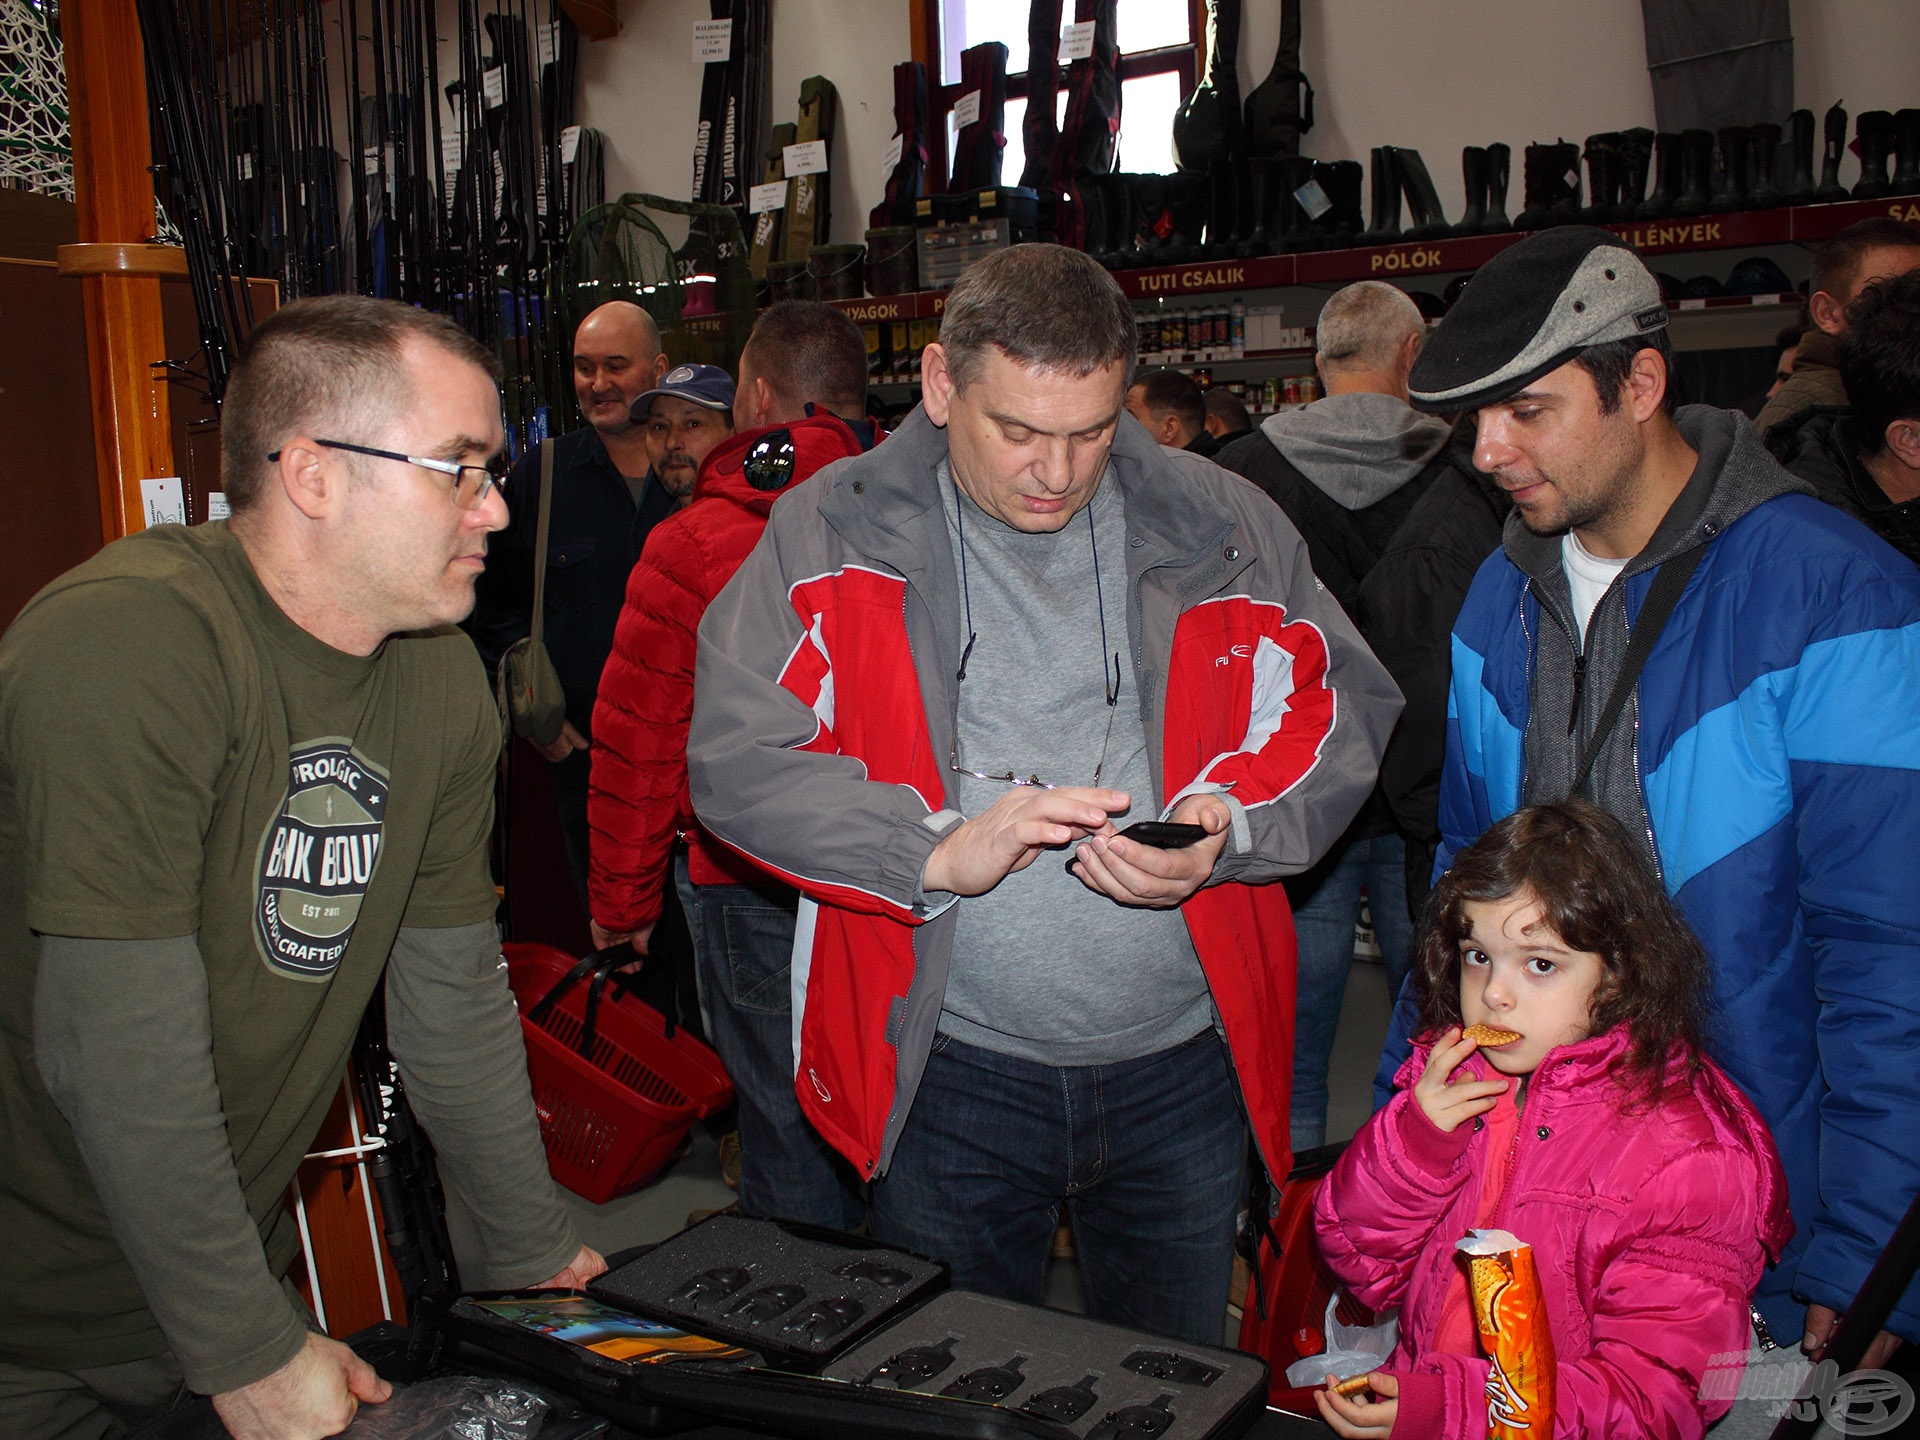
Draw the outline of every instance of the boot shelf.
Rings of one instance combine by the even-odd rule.
[[[1123,291],[1135,299],[1175,299],[1227,291],[1244,292],[1300,286],[1337,286],[1361,279],[1399,280],[1474,270],[1529,232],[1516,232],[1114,271]],[[1811,246],[1864,218],[1886,215],[1920,224],[1920,195],[1748,211],[1606,226],[1648,257],[1782,245]],[[831,301],[859,323],[936,318],[944,311],[945,291],[923,291],[891,296]],[[1797,297],[1731,296],[1679,302],[1670,308],[1683,312],[1799,302]]]

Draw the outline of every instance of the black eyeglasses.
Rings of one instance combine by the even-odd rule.
[[[743,463],[743,470],[748,481],[756,490],[769,491],[780,489],[791,481],[796,467],[796,449],[790,432],[783,428],[764,435],[749,448]]]
[[[457,507],[467,510],[478,508],[497,485],[503,490],[510,465],[503,452],[481,465],[466,464],[435,458],[410,455],[404,453],[333,440],[316,438],[313,443],[323,447],[403,462],[454,477],[450,496]],[[270,463],[276,463],[283,452],[276,450],[265,457]]]

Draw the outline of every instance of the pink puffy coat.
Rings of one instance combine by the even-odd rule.
[[[1558,1363],[1557,1437],[1698,1436],[1729,1404],[1699,1398],[1702,1379],[1716,1353],[1745,1352],[1750,1342],[1748,1304],[1767,1257],[1776,1258],[1792,1231],[1781,1164],[1761,1117],[1723,1072],[1710,1064],[1687,1086],[1677,1051],[1663,1100],[1637,1112],[1613,1071],[1629,1046],[1623,1029],[1550,1051],[1528,1084],[1505,1189],[1490,1222],[1533,1246]],[[1397,1075],[1395,1097],[1361,1129],[1315,1197],[1316,1232],[1326,1263],[1357,1297],[1374,1308],[1401,1305],[1399,1346],[1384,1367],[1400,1377],[1394,1440],[1434,1436],[1479,1440],[1487,1434],[1486,1358],[1433,1352],[1432,1346],[1456,1264],[1454,1243],[1475,1225],[1489,1155],[1480,1120],[1443,1134],[1416,1105],[1410,1088],[1425,1068],[1430,1046],[1419,1045]],[[1477,1053],[1455,1073],[1491,1079],[1491,1070]]]

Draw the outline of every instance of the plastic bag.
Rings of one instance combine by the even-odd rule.
[[[469,1376],[445,1376],[406,1386],[396,1384],[388,1402],[362,1405],[340,1440],[532,1440],[543,1424],[547,1403],[530,1392],[502,1381]]]
[[[1328,1374],[1344,1379],[1365,1374],[1380,1367],[1397,1345],[1397,1312],[1390,1312],[1372,1326],[1349,1326],[1339,1321],[1335,1312],[1342,1292],[1336,1290],[1328,1303],[1323,1323],[1323,1333],[1327,1339],[1327,1350],[1295,1362],[1285,1371],[1288,1384],[1299,1389],[1319,1386]]]

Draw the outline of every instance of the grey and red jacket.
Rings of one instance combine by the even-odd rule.
[[[867,1176],[884,1173],[905,1122],[936,1031],[951,957],[953,897],[924,894],[919,881],[930,851],[960,818],[948,783],[963,611],[937,473],[947,454],[945,434],[917,410],[879,450],[832,465],[776,505],[762,540],[702,620],[689,758],[692,805],[708,831],[797,887],[803,896],[792,968],[799,1103],[822,1135]],[[1313,577],[1301,538],[1260,490],[1196,457],[1164,452],[1130,416],[1121,416],[1103,484],[1118,485],[1126,503],[1130,656],[1161,810],[1194,792],[1221,793],[1234,819],[1211,881],[1181,907],[1225,1031],[1256,1140],[1272,1172],[1286,1173],[1295,965],[1292,917],[1277,878],[1308,868],[1339,835],[1369,790],[1401,697],[1344,614]]]

